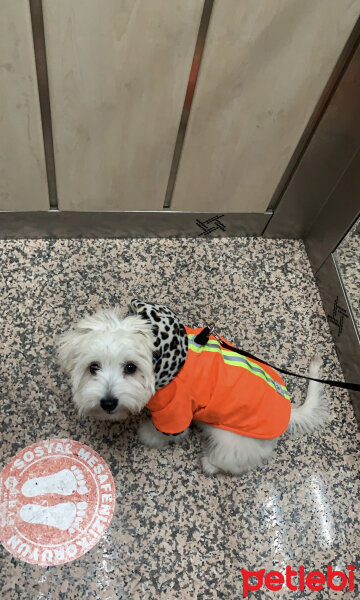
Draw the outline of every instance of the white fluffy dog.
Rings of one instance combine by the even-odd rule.
[[[161,448],[172,442],[178,442],[188,435],[190,421],[196,421],[206,436],[207,442],[202,461],[203,470],[209,475],[221,471],[239,474],[259,465],[271,455],[282,432],[287,429],[310,432],[322,425],[328,410],[320,392],[321,384],[310,382],[305,403],[299,407],[290,407],[287,392],[278,375],[276,381],[256,363],[223,352],[214,338],[203,348],[195,343],[194,331],[184,327],[174,313],[166,307],[134,300],[130,304],[130,314],[122,319],[119,308],[100,311],[83,319],[60,338],[58,347],[61,364],[71,378],[73,400],[81,414],[100,419],[123,420],[131,414],[138,413],[148,404],[153,416],[139,427],[139,438],[146,446]],[[222,424],[203,416],[209,408],[203,404],[212,403],[212,398],[206,399],[197,407],[184,383],[195,370],[196,384],[190,384],[196,387],[201,386],[202,377],[208,378],[218,371],[220,362],[222,368],[234,370],[236,376],[252,376],[261,387],[262,396],[265,388],[273,395],[266,400],[274,407],[272,422],[258,425],[254,435],[247,435],[240,425],[232,425]],[[232,393],[235,399],[239,397],[239,411],[243,410],[248,423],[252,422],[252,408],[241,407],[244,390],[236,389]],[[203,373],[203,363],[199,362],[201,356],[217,362],[211,363],[211,373]],[[319,377],[320,360],[314,360],[310,369],[310,377]],[[171,408],[174,403],[167,392],[176,384],[176,411]],[[175,424],[168,426],[170,412]],[[289,405],[288,417],[281,417]],[[222,366],[231,360],[235,366]],[[234,361],[242,361],[240,368]],[[266,431],[272,432],[267,440]],[[162,402],[156,405],[158,396]]]

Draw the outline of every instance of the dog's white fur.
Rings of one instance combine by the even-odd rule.
[[[102,419],[122,420],[132,413],[140,412],[155,392],[155,386],[152,361],[153,341],[151,325],[146,323],[140,316],[131,316],[121,319],[120,310],[116,308],[112,310],[102,310],[81,320],[75,327],[59,339],[59,355],[62,366],[71,377],[73,400],[80,413]],[[100,401],[108,395],[118,399],[118,405],[114,413],[108,414],[100,407]],[[132,362],[139,368],[134,375],[126,375],[123,370],[127,362]],[[95,362],[99,363],[101,368],[95,376],[90,374],[89,365]]]
[[[102,310],[81,320],[74,328],[60,337],[58,347],[61,364],[71,377],[73,400],[81,414],[103,419],[118,421],[142,410],[155,392],[155,383],[152,364],[153,338],[151,325],[140,317],[134,315],[121,318],[119,307],[112,310]],[[278,438],[269,440],[251,438],[213,427],[207,424],[197,422],[207,440],[206,449],[202,458],[202,467],[205,473],[212,474],[222,471],[239,474],[259,465],[270,456],[276,446]],[[321,394],[321,384],[310,381],[305,403],[299,407],[292,407],[289,428],[290,432],[312,432],[323,424],[327,415],[327,406]],[[138,433],[140,440],[149,447],[161,448],[171,443],[179,443],[188,435],[189,429],[177,436],[168,436],[156,430],[150,418],[141,424]],[[101,400],[109,396],[117,400],[117,406],[111,413],[105,412],[100,405]],[[310,376],[318,378],[321,361],[316,359],[311,363]],[[135,364],[138,370],[132,374],[127,374],[124,369],[128,362]],[[93,376],[89,370],[90,363],[99,363],[101,368]]]

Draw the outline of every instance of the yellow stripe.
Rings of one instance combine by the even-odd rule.
[[[211,344],[216,344],[216,347],[210,347],[206,345],[201,347],[196,346],[191,343],[192,339],[196,337],[196,334],[189,334],[189,349],[197,353],[208,352],[217,353],[222,355],[225,363],[234,366],[241,367],[256,376],[260,378],[276,391],[278,391],[274,382],[271,378],[258,364],[251,361],[247,357],[243,356],[243,361],[238,361],[238,354],[230,350],[222,349],[219,343],[215,340],[211,340]],[[285,386],[277,382],[275,383],[282,388],[284,398],[291,399]],[[237,360],[232,359],[234,356]],[[252,365],[253,367],[255,370],[252,369]]]

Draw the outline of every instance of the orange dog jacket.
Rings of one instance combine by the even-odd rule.
[[[192,329],[183,325],[175,313],[166,306],[133,299],[130,304],[130,313],[139,315],[151,323],[154,336],[153,362],[156,392],[147,405],[151,413],[154,426],[165,434],[177,434],[185,430],[194,419],[247,437],[270,439],[280,436],[287,428],[290,420],[291,408],[289,396],[283,380],[275,370],[257,361],[223,348],[213,335],[205,345],[201,346],[194,341],[201,328]]]
[[[277,372],[269,367],[231,351],[224,349],[212,335],[205,347],[195,343],[194,338],[203,328],[193,329],[186,327],[189,342],[187,358],[183,367],[170,383],[156,392],[147,405],[151,413],[154,426],[159,430],[168,434],[175,434],[183,431],[189,426],[192,420],[201,421],[216,427],[250,437],[269,439],[280,436],[287,428],[290,420],[291,407],[288,393],[284,382]]]

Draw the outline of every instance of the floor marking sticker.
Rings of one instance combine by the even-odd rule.
[[[0,473],[0,541],[8,551],[25,562],[46,566],[62,564],[80,557],[97,543],[107,528],[113,516],[115,501],[115,489],[112,475],[105,461],[94,451],[86,445],[67,439],[52,439],[36,443],[18,452]]]

